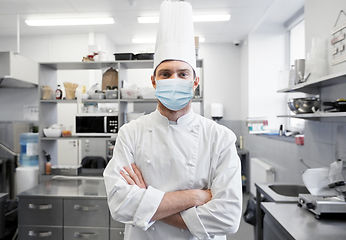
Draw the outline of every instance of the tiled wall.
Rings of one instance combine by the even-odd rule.
[[[336,153],[336,149],[346,149],[346,137],[345,135],[346,123],[336,122],[328,122],[306,121],[304,133],[305,137],[305,143],[303,146],[297,145],[293,142],[279,140],[259,135],[252,135],[248,134],[245,121],[222,121],[221,119],[220,124],[224,125],[233,130],[239,139],[240,134],[244,137],[244,148],[249,150],[250,156],[258,158],[274,166],[276,171],[276,181],[279,182],[302,183],[302,173],[306,168],[300,161],[301,158],[306,164],[312,168],[324,167],[328,167],[331,163],[337,159]],[[340,132],[340,128],[344,130],[344,132]]]

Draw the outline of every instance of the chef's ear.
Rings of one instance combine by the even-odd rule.
[[[155,76],[152,75],[151,78],[152,85],[154,88],[155,89],[156,89],[156,85]]]
[[[199,80],[200,81],[199,77],[196,77],[194,80],[193,86],[193,90],[197,90],[196,89],[199,84]]]

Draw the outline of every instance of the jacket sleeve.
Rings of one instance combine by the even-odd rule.
[[[233,132],[228,133],[220,145],[223,145],[217,152],[214,157],[217,163],[216,166],[211,168],[210,183],[210,187],[212,194],[212,200],[201,206],[191,208],[181,212],[181,215],[191,233],[199,239],[208,239],[211,237],[219,235],[228,235],[237,232],[240,222],[242,210],[242,194],[241,171],[241,166],[235,145],[236,138]]]
[[[135,160],[133,156],[133,150],[131,146],[131,142],[127,135],[123,130],[124,126],[119,132],[115,145],[113,157],[107,166],[103,174],[106,190],[109,209],[113,219],[122,223],[134,225],[146,231],[154,222],[150,222],[150,220],[155,213],[165,193],[150,186],[146,189],[142,189],[135,185],[129,185],[120,174],[120,170],[122,170],[124,166],[129,166]]]

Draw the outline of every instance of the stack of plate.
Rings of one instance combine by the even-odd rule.
[[[130,113],[126,113],[127,122],[131,122],[129,121],[134,120],[144,115],[146,113],[144,112],[128,112]]]

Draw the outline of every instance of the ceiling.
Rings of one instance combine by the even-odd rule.
[[[131,44],[132,37],[155,37],[158,24],[140,24],[136,21],[138,16],[158,16],[160,4],[163,0],[0,0],[0,37],[7,36],[16,36],[17,32],[17,19],[19,16],[20,36],[37,35],[71,34],[94,33],[103,33],[108,35],[116,45]],[[231,14],[231,20],[227,22],[211,22],[195,23],[195,35],[204,37],[206,43],[227,42],[232,42],[236,40],[243,40],[250,31],[261,22],[267,19],[278,24],[282,24],[303,7],[304,0],[190,0],[186,0],[192,4],[194,15],[201,14],[214,14],[227,13]],[[115,21],[113,25],[84,26],[30,27],[25,24],[24,20],[36,18],[62,18],[64,17],[113,17]],[[136,2],[132,6],[131,2]]]

